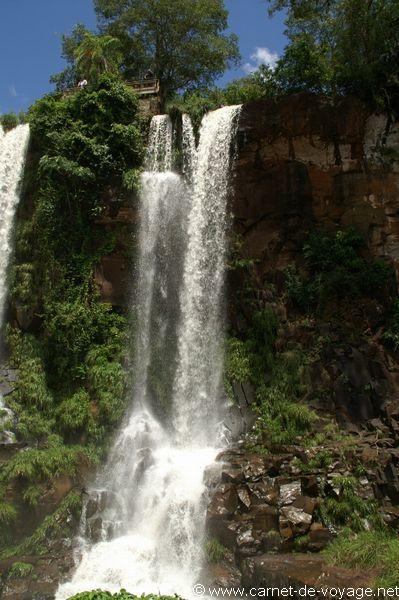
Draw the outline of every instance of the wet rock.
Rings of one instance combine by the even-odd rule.
[[[344,589],[369,588],[373,586],[377,572],[370,569],[366,571],[359,571],[330,566],[326,565],[322,557],[308,554],[286,554],[274,555],[268,554],[245,559],[242,566],[243,576],[242,582],[245,587],[250,588],[293,587],[295,592],[293,597],[299,598],[308,597],[298,593],[300,589],[304,590],[304,586],[312,587],[316,590],[320,590],[322,586]],[[321,592],[311,597],[320,599],[324,597]],[[348,596],[344,595],[345,600]]]
[[[289,526],[295,534],[303,535],[309,530],[312,520],[312,515],[307,513],[303,510],[290,505],[289,507],[282,507],[281,512],[280,522],[284,523],[287,522]]]
[[[214,463],[206,468],[204,472],[204,484],[208,489],[212,490],[216,488],[220,482],[222,470],[222,465],[219,463]],[[229,481],[222,476],[222,481]]]
[[[237,491],[238,497],[239,499],[246,508],[250,508],[252,501],[251,503],[251,498],[248,489],[243,487],[239,487]]]
[[[248,489],[252,492],[252,500],[253,504],[259,503],[261,504],[266,503],[273,506],[277,506],[278,500],[278,491],[274,486],[273,481],[267,478],[262,479],[253,483],[249,482],[247,484]]]
[[[272,530],[278,530],[278,512],[276,508],[268,505],[267,503],[262,505],[256,505],[251,512],[251,515],[254,515],[254,529],[267,533]]]
[[[334,536],[327,527],[320,523],[312,523],[309,533],[309,539],[308,546],[309,550],[318,552],[324,549],[332,540]]]
[[[291,504],[301,496],[302,492],[301,485],[301,481],[294,481],[280,486],[279,500],[278,501],[279,505],[282,506]]]
[[[305,496],[300,496],[293,502],[293,507],[303,510],[306,514],[312,515],[318,503],[316,499],[314,498],[309,497]]]
[[[221,474],[221,478],[223,482],[231,483],[239,483],[243,481],[244,480],[244,476],[243,472],[239,469],[229,469],[227,468],[222,470]]]
[[[252,524],[245,527],[241,527],[238,533],[236,540],[238,554],[242,557],[247,556],[252,556],[256,555],[261,547],[262,542],[258,534],[253,529]]]
[[[236,588],[241,586],[241,572],[236,566],[234,554],[230,551],[226,551],[225,555],[220,563],[216,564],[208,565],[205,574],[201,579],[207,582],[210,586],[225,588]]]
[[[238,508],[239,504],[237,491],[233,485],[229,484],[222,484],[215,493],[208,509],[208,517],[231,517]]]
[[[245,464],[243,469],[244,473],[246,479],[259,479],[266,474],[266,470],[264,461],[262,457],[255,455],[251,455],[247,460]]]

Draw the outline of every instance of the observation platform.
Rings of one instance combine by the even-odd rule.
[[[136,80],[126,80],[125,84],[130,87],[140,96],[158,95],[160,91],[160,84],[158,79],[138,79]]]

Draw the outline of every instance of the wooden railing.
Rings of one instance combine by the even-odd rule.
[[[159,93],[160,89],[159,80],[155,79],[143,79],[141,80],[129,80],[125,81],[126,85],[133,88],[139,95],[155,95]]]
[[[158,95],[160,90],[159,80],[155,79],[143,79],[141,80],[128,80],[124,81],[125,84],[133,89],[139,96],[152,95]],[[77,85],[76,87],[63,91],[62,95],[65,97],[70,96],[78,92],[80,88]]]

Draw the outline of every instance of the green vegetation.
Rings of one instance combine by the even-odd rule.
[[[167,0],[116,0],[111,3],[106,0],[93,0],[97,12],[100,35],[91,34],[82,24],[77,25],[72,35],[63,37],[63,56],[69,64],[65,71],[53,77],[53,81],[59,90],[74,86],[79,75],[89,78],[91,83],[97,79],[98,74],[105,71],[118,72],[125,78],[141,78],[150,68],[153,76],[159,80],[161,105],[176,92],[189,89],[208,86],[223,73],[228,65],[238,61],[239,55],[236,36],[226,34],[228,14],[222,0],[177,0],[172,4]]]
[[[177,95],[171,98],[167,105],[170,112],[176,109],[191,116],[195,130],[199,128],[202,119],[206,112],[213,110],[225,105],[234,105],[266,98],[273,97],[274,93],[268,86],[266,75],[270,70],[266,67],[261,67],[258,71],[245,77],[233,81],[229,83],[223,88],[212,87],[193,91],[188,91],[181,96]]]
[[[331,465],[333,461],[333,456],[329,450],[321,450],[312,458],[305,463],[299,459],[294,459],[293,464],[299,469],[301,473],[306,474],[314,473],[315,471],[320,470],[326,473]]]
[[[29,563],[16,562],[12,564],[12,565],[7,574],[7,579],[20,579],[26,577],[30,575],[34,569],[33,565]]]
[[[327,301],[334,301],[338,298],[352,298],[364,296],[381,296],[384,291],[388,292],[393,289],[394,275],[393,270],[387,263],[380,260],[366,260],[362,255],[366,248],[364,240],[358,232],[353,229],[339,231],[334,235],[321,232],[312,232],[303,247],[303,252],[307,273],[305,277],[301,275],[295,267],[289,267],[286,271],[286,285],[288,295],[295,304],[306,310],[323,307]]]
[[[97,82],[99,77],[104,73],[118,73],[123,61],[123,56],[120,47],[120,43],[118,39],[111,36],[103,35],[96,35],[86,32],[81,42],[74,52],[77,74],[82,77],[88,77],[91,83]]]
[[[324,523],[336,526],[346,526],[352,531],[359,532],[367,529],[370,525],[382,527],[382,522],[378,514],[377,506],[376,502],[364,499],[359,495],[360,485],[358,481],[355,477],[348,477],[340,476],[334,478],[332,485],[339,490],[339,498],[329,497],[324,500],[320,507],[320,514]]]
[[[20,119],[18,115],[14,113],[8,113],[0,115],[0,124],[5,132],[9,131],[14,128],[19,124],[20,124]]]
[[[189,90],[183,97],[173,102],[191,115],[197,125],[204,113],[223,104],[232,104],[304,92],[323,94],[333,103],[348,95],[359,97],[374,109],[387,111],[389,115],[396,116],[399,112],[399,71],[396,57],[399,49],[399,37],[397,25],[399,17],[399,9],[396,0],[374,0],[370,2],[359,0],[266,0],[270,16],[282,9],[287,10],[286,31],[289,42],[274,68],[263,65],[253,74],[230,83],[224,89],[212,88],[203,88],[193,93]]]
[[[399,585],[399,539],[396,532],[381,529],[372,531],[365,531],[355,534],[351,531],[347,531],[337,538],[324,552],[327,559],[330,564],[343,566],[347,568],[356,568],[364,570],[378,568],[381,572],[376,582],[375,587],[389,588]]]
[[[48,551],[48,546],[52,540],[70,536],[72,530],[73,524],[79,516],[81,511],[82,501],[81,495],[75,491],[71,491],[60,503],[54,513],[46,517],[33,534],[18,545],[8,547],[0,553],[0,559],[9,558],[15,556],[25,556],[33,554],[38,555],[45,555]]]
[[[374,0],[367,2],[362,0],[267,0],[270,7],[270,13],[283,9],[288,10],[287,31],[289,42],[284,54],[278,62],[273,78],[278,90],[284,93],[291,93],[304,90],[326,93],[333,98],[344,95],[356,95],[376,107],[397,113],[399,106],[399,88],[397,56],[399,45],[399,35],[397,25],[399,17],[399,7],[396,0]]]
[[[222,561],[226,555],[227,549],[215,538],[211,538],[206,541],[205,546],[205,556],[208,563],[212,564],[216,564]]]
[[[257,441],[254,449],[258,450],[269,446],[292,443],[307,431],[317,418],[316,414],[301,401],[306,389],[304,358],[299,352],[276,353],[274,347],[278,322],[274,313],[269,310],[255,312],[247,331],[247,336],[244,341],[234,337],[228,340],[225,376],[225,385],[227,393],[233,398],[233,383],[251,383],[256,391],[257,405],[256,409],[258,418],[255,424],[254,434]]]
[[[48,485],[63,474],[74,478],[85,465],[95,464],[106,447],[108,437],[123,415],[127,381],[123,365],[128,327],[126,318],[101,301],[93,279],[93,272],[103,256],[111,252],[117,242],[115,235],[107,235],[97,223],[106,209],[108,199],[131,196],[143,156],[141,133],[142,124],[137,115],[137,97],[114,76],[108,74],[99,76],[97,84],[72,96],[50,95],[37,102],[29,111],[32,160],[26,179],[21,211],[31,216],[19,221],[16,233],[15,264],[11,274],[11,291],[14,302],[25,317],[24,331],[9,326],[7,335],[11,363],[19,372],[17,388],[8,401],[17,418],[16,438],[29,444],[29,448],[16,454],[2,467],[0,475],[0,501],[11,487],[18,489],[22,502],[35,505]],[[2,500],[0,513],[2,522],[8,525],[15,517],[16,509]],[[1,541],[2,546],[8,541],[5,535]]]

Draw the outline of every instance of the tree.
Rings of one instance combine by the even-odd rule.
[[[76,61],[76,68],[80,76],[88,77],[91,82],[96,82],[101,74],[106,73],[117,73],[123,61],[123,57],[120,48],[120,43],[117,38],[107,35],[95,35],[91,33],[85,33],[83,39],[74,52],[74,57]]]
[[[76,85],[78,77],[75,58],[75,53],[79,45],[82,43],[85,36],[90,33],[83,24],[77,24],[74,28],[71,35],[62,35],[62,57],[67,63],[67,67],[61,72],[51,76],[50,81],[51,83],[55,84],[57,91],[61,92],[70,89]]]
[[[282,84],[289,88],[301,87],[333,94],[354,94],[361,97],[375,106],[391,111],[399,112],[399,2],[395,0],[268,0],[270,15],[284,8],[287,12],[287,34],[290,41],[283,56],[276,69],[277,79],[282,73]]]
[[[101,31],[120,39],[127,53],[124,58],[124,67],[126,74],[140,76],[143,68],[150,68],[160,83],[161,105],[175,92],[207,86],[223,73],[229,64],[238,61],[239,55],[236,35],[226,35],[228,13],[222,0],[154,0],[94,0]]]

